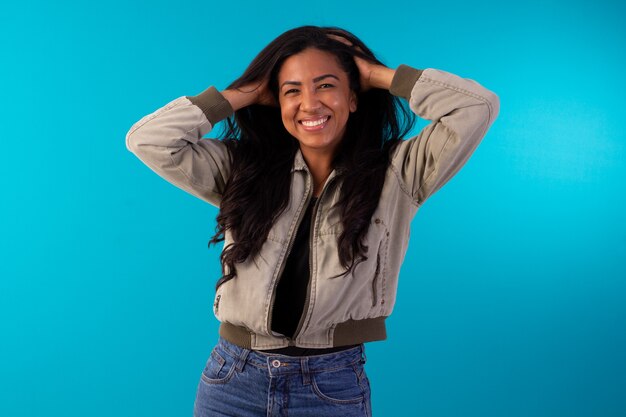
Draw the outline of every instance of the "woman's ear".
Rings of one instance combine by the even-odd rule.
[[[349,108],[351,113],[354,113],[357,109],[358,100],[356,92],[352,91],[351,90],[350,97]]]

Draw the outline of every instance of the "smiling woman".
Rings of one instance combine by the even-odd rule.
[[[309,48],[286,59],[281,68],[278,78],[280,86],[279,99],[283,124],[288,132],[299,141],[302,154],[308,166],[325,178],[330,172],[332,159],[339,143],[343,137],[350,113],[355,113],[357,106],[356,92],[351,90],[347,73],[341,66],[333,54],[314,48]],[[317,196],[320,185],[317,182],[313,193]]]
[[[220,324],[219,337],[202,371],[195,401],[194,416],[371,416],[370,384],[365,369],[365,343],[387,338],[385,322],[394,309],[399,272],[408,246],[410,223],[420,206],[458,172],[471,155],[499,113],[499,97],[476,82],[432,67],[421,70],[404,65],[392,70],[381,63],[360,39],[343,29],[309,26],[289,30],[265,46],[242,75],[221,92],[211,86],[196,96],[181,96],[135,123],[126,136],[127,148],[163,178],[220,209],[217,219],[217,232],[208,245],[225,241],[221,256],[222,276],[217,280],[213,311]],[[415,114],[432,121],[417,136],[402,140],[413,125]],[[222,138],[202,139],[222,119],[227,125]]]

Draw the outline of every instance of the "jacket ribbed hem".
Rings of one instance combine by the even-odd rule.
[[[234,113],[234,111],[230,103],[214,86],[211,86],[199,94],[194,96],[186,96],[186,98],[201,109],[213,127],[218,122],[224,119]]]
[[[387,338],[385,321],[387,317],[382,317],[359,320],[349,320],[336,326],[333,333],[333,345],[328,347],[335,347],[359,344],[367,342],[383,340]],[[219,329],[219,335],[231,343],[247,349],[252,349],[252,344],[253,334],[246,328],[221,321]]]
[[[387,338],[385,321],[387,317],[384,316],[376,318],[359,320],[351,320],[338,324],[334,330],[333,339],[333,346],[339,346],[357,344],[373,341],[384,340]]]
[[[418,80],[421,76],[423,70],[418,69],[402,64],[396,69],[389,91],[391,94],[409,100],[411,96],[412,90]]]

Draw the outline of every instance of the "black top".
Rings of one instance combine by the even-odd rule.
[[[303,219],[298,229],[290,252],[287,258],[285,267],[277,285],[272,314],[272,330],[293,338],[304,309],[310,276],[309,253],[309,247],[311,220],[312,211],[318,197],[312,197]],[[304,356],[329,353],[351,348],[359,345],[351,345],[330,348],[316,349],[303,348],[292,346],[276,349],[262,351],[294,356]]]

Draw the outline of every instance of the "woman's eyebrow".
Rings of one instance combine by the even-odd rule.
[[[339,78],[333,74],[325,74],[320,76],[313,79],[314,83],[318,82],[326,78],[330,77],[339,80]],[[302,83],[298,81],[286,81],[281,84],[281,88],[288,84],[293,85],[301,85]]]

